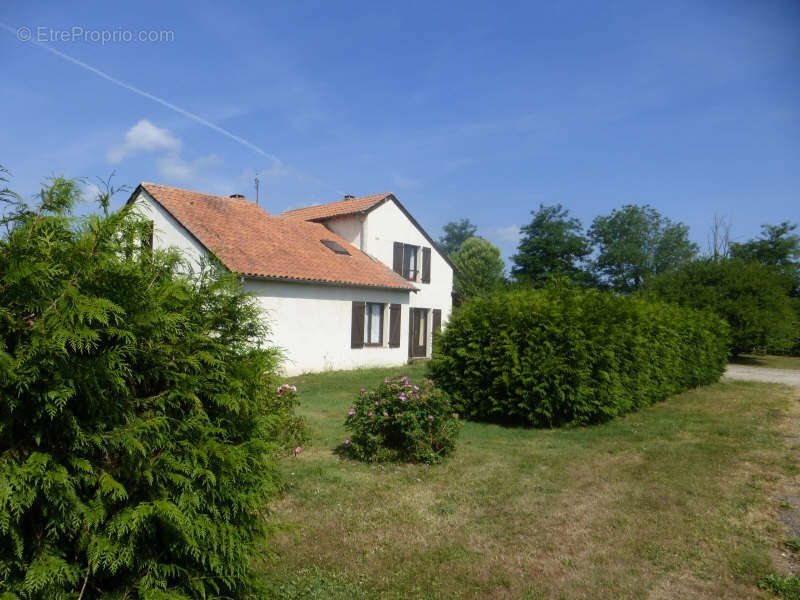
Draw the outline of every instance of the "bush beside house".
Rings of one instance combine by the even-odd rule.
[[[254,589],[249,569],[256,542],[263,543],[268,505],[281,486],[275,458],[297,446],[304,430],[293,414],[294,393],[279,392],[277,351],[259,344],[265,333],[257,306],[242,292],[235,278],[208,271],[191,280],[175,275],[181,259],[176,254],[149,250],[150,225],[127,209],[108,215],[108,195],[100,199],[105,215],[70,218],[81,191],[73,181],[57,179],[42,193],[41,207],[30,209],[8,193],[7,233],[0,241],[0,574],[2,599],[100,598],[154,598],[174,600],[207,597],[247,598]]]
[[[452,395],[456,410],[471,419],[518,423],[544,427],[600,422],[663,399],[672,394],[717,380],[725,369],[730,340],[729,327],[717,315],[650,300],[623,296],[596,290],[581,290],[556,286],[545,289],[503,292],[469,301],[453,314],[445,332],[439,337],[430,369],[435,382]]]

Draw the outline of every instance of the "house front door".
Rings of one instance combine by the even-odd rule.
[[[427,320],[428,310],[420,308],[411,308],[409,321],[410,325],[409,342],[409,356],[413,358],[427,356]]]

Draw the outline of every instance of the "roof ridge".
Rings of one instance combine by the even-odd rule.
[[[216,198],[227,201],[241,202],[256,206],[269,216],[273,216],[264,209],[251,200],[249,200],[245,197],[240,198],[238,197],[227,195],[213,194],[196,190],[151,182],[140,182],[140,185],[144,187],[149,186],[155,186],[186,193],[196,194],[202,196]]]
[[[296,217],[306,215],[305,220],[313,220],[327,218],[335,216],[365,212],[370,210],[380,203],[390,198],[394,198],[394,194],[390,192],[384,192],[384,193],[372,194],[364,196],[348,198],[325,203],[312,205],[288,210],[282,212],[280,216]]]

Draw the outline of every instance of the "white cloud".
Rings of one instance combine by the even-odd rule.
[[[178,181],[187,183],[194,182],[206,175],[210,167],[220,165],[223,161],[217,156],[212,154],[204,157],[200,157],[192,160],[186,160],[176,153],[171,153],[162,157],[157,161],[157,165],[160,175],[165,178],[174,181]]]
[[[288,167],[281,161],[275,158],[272,165],[268,168],[258,173],[258,176],[275,177],[284,177],[289,175],[290,171]]]
[[[493,227],[490,230],[491,237],[496,240],[501,241],[507,244],[517,244],[520,234],[520,225],[511,224],[513,225]]]
[[[102,191],[98,185],[94,183],[84,183],[82,191],[82,196],[84,200],[92,202],[96,200]]]
[[[125,132],[123,143],[110,148],[108,152],[108,160],[113,163],[117,163],[131,156],[141,153],[149,153],[155,155],[155,164],[160,178],[171,184],[190,184],[204,189],[217,188],[228,190],[230,182],[223,186],[213,168],[224,163],[220,157],[213,154],[190,159],[186,158],[182,155],[183,144],[181,139],[167,129],[159,127],[147,119],[141,119]],[[280,161],[274,161],[271,170],[273,174],[281,174],[281,170],[288,170]]]
[[[142,152],[168,151],[175,153],[181,152],[181,141],[168,130],[155,125],[147,119],[141,119],[126,132],[124,142],[109,149],[107,157],[112,164],[117,164],[129,156]]]

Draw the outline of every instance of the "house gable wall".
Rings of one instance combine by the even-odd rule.
[[[136,207],[145,218],[153,221],[154,229],[153,242],[155,248],[165,248],[174,247],[181,251],[191,268],[196,268],[207,254],[205,247],[197,240],[168,212],[144,190],[140,189],[139,193],[133,201]]]
[[[420,279],[414,283],[419,290],[410,294],[408,307],[403,306],[402,325],[405,340],[402,345],[408,355],[407,341],[408,335],[409,308],[415,307],[441,310],[441,323],[445,327],[452,309],[453,269],[420,229],[394,201],[390,199],[368,212],[364,218],[364,225],[360,230],[363,236],[363,251],[392,268],[394,247],[395,242],[431,248],[430,283],[422,283]],[[432,356],[433,324],[432,314],[429,310],[427,321],[427,355]],[[341,219],[328,219],[325,224],[329,225]],[[359,216],[350,216],[351,220],[359,219]]]
[[[452,308],[452,299],[453,271],[450,265],[419,229],[393,201],[388,201],[369,212],[366,219],[365,252],[392,268],[394,242],[398,242],[431,248],[431,266],[430,283],[415,282],[420,291],[411,294],[410,306],[442,309],[442,322],[447,321]]]

